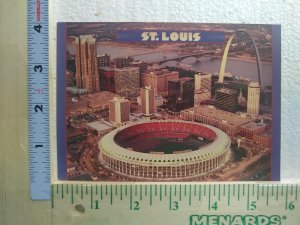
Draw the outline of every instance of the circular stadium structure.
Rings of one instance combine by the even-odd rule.
[[[118,128],[110,132],[101,139],[99,143],[100,152],[99,157],[100,163],[106,168],[114,172],[117,176],[132,180],[156,180],[163,181],[190,180],[204,176],[221,167],[228,161],[231,141],[227,134],[220,130],[211,126],[193,122],[170,120],[165,120],[161,121],[152,121],[132,123]]]

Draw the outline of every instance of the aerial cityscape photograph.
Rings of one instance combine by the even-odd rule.
[[[65,84],[64,109],[65,124],[60,125],[66,133],[66,162],[67,180],[104,181],[268,181],[272,179],[272,92],[273,74],[272,25],[241,24],[145,23],[100,23],[66,23],[66,71],[60,71],[57,76],[64,77]]]

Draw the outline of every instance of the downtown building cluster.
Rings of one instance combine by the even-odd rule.
[[[152,117],[156,112],[156,96],[163,96],[165,108],[169,111],[180,113],[180,117],[184,120],[190,120],[214,126],[222,130],[230,136],[235,137],[239,135],[266,147],[271,147],[270,135],[267,135],[271,126],[266,126],[264,130],[259,132],[255,131],[255,135],[245,135],[248,132],[246,124],[254,121],[261,117],[259,116],[260,112],[261,90],[260,84],[253,82],[244,83],[241,87],[233,88],[230,82],[228,83],[224,77],[219,76],[217,81],[210,73],[196,72],[191,76],[187,77],[180,76],[180,72],[166,69],[148,69],[147,64],[140,61],[136,61],[130,57],[120,57],[113,59],[107,54],[101,56],[97,56],[97,43],[95,38],[91,35],[81,35],[75,39],[75,48],[76,52],[75,61],[76,70],[75,77],[75,86],[79,89],[85,89],[89,95],[100,95],[96,93],[108,92],[114,94],[105,99],[108,104],[104,106],[109,108],[109,121],[119,126],[130,121],[130,110],[133,102],[140,98],[141,112],[144,117]],[[244,103],[246,113],[235,113],[240,110],[241,102]],[[88,100],[88,104],[97,107],[97,101]],[[72,77],[68,73],[67,77]]]

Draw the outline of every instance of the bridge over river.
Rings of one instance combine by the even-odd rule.
[[[156,64],[160,65],[166,62],[171,61],[181,62],[184,59],[192,57],[197,58],[195,59],[199,58],[204,55],[215,55],[216,53],[216,51],[203,51],[201,52],[194,53],[183,55],[179,55],[176,57],[169,58],[165,58],[158,60],[148,62],[148,64],[152,65]]]

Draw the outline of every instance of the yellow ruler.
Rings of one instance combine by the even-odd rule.
[[[130,225],[151,224],[156,225],[160,224],[197,225],[277,225],[281,224],[292,225],[300,225],[300,220],[299,185],[293,184],[267,183],[188,183],[173,184],[157,183],[138,183],[114,184],[110,183],[94,184],[89,185],[82,183],[66,183],[52,185],[52,192],[51,205],[54,225],[63,224],[81,224]]]

